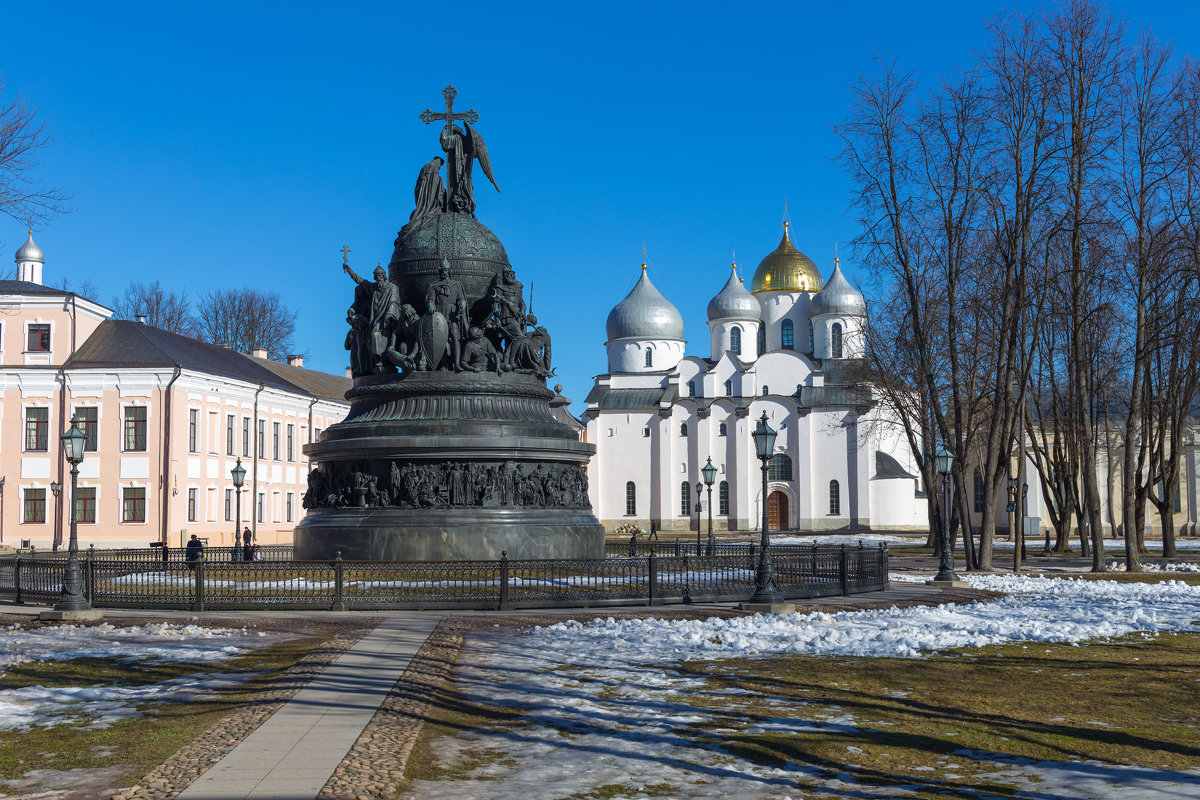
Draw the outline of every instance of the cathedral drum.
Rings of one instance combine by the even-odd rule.
[[[475,203],[471,175],[475,162],[495,185],[484,139],[471,126],[477,114],[453,111],[454,87],[446,87],[446,113],[425,111],[423,121],[445,121],[439,141],[447,157],[436,157],[421,169],[414,194],[417,207],[399,234],[388,270],[376,269],[374,283],[356,275],[343,252],[343,268],[356,284],[346,345],[352,355],[354,386],[346,395],[352,405],[346,419],[304,448],[313,465],[303,503],[308,512],[295,531],[294,557],[299,560],[336,558],[390,560],[458,560],[510,558],[599,558],[604,556],[604,530],[590,507],[586,466],[595,449],[553,416],[545,380],[551,374],[549,333],[528,313],[521,285],[498,238],[474,218]]]

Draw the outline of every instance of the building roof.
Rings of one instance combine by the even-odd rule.
[[[732,268],[731,275],[719,293],[711,299],[707,307],[707,317],[710,322],[720,319],[730,319],[756,321],[761,320],[762,310],[759,301],[747,291],[741,281],[736,275],[736,263]]]
[[[0,295],[25,295],[34,294],[68,296],[74,293],[70,291],[27,281],[15,280],[0,280]]]
[[[813,298],[811,304],[811,315],[815,317],[827,314],[834,314],[846,316],[865,316],[866,306],[862,293],[852,286],[841,271],[835,258],[835,268],[828,282]]]
[[[37,246],[32,237],[32,232],[30,229],[28,240],[17,251],[14,259],[16,263],[31,262],[44,263],[44,252]]]
[[[677,308],[666,299],[649,280],[643,263],[641,277],[630,293],[611,310],[606,321],[606,331],[609,340],[626,339],[659,340],[682,340],[684,331],[683,319]]]
[[[353,383],[348,379],[255,358],[227,348],[169,332],[137,322],[110,319],[103,322],[66,363],[66,369],[105,368],[169,367],[176,365],[191,370],[267,386],[283,391],[330,399],[344,400],[344,393]]]
[[[904,478],[909,479],[914,479],[918,477],[910,473],[892,456],[882,451],[877,451],[875,461],[876,473],[874,477],[880,479]]]
[[[751,280],[750,291],[754,293],[779,291],[798,292],[814,292],[822,288],[823,283],[821,275],[812,259],[797,249],[791,242],[788,232],[788,222],[785,221],[783,235],[778,246],[760,262]]]

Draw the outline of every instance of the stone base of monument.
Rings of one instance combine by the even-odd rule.
[[[344,560],[443,561],[450,560],[497,560],[504,552],[511,559],[604,558],[604,529],[590,513],[558,513],[542,509],[478,509],[470,513],[453,510],[372,510],[348,517],[335,511],[313,512],[306,519],[303,531],[298,531],[295,558],[306,560],[334,559],[339,552]]]
[[[738,608],[749,613],[770,614],[785,614],[795,612],[797,606],[793,603],[782,602],[780,603],[743,603],[739,604]]]
[[[103,611],[96,609],[66,610],[68,611],[50,609],[39,612],[39,619],[45,621],[58,621],[69,622],[94,621],[103,618]]]

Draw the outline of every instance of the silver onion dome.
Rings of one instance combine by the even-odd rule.
[[[865,316],[866,312],[865,300],[862,294],[850,284],[840,269],[836,259],[834,271],[824,286],[811,300],[811,316],[830,314],[849,316]]]
[[[707,308],[707,317],[710,322],[722,319],[746,320],[757,321],[761,320],[761,304],[744,286],[737,276],[735,263],[732,267],[730,277],[719,293],[709,301]]]
[[[32,237],[32,231],[30,231],[28,240],[17,251],[14,259],[16,263],[31,262],[44,263],[44,252],[37,246]]]
[[[612,309],[607,318],[606,327],[608,339],[683,340],[683,320],[678,310],[650,282],[643,264],[641,277],[629,294]]]

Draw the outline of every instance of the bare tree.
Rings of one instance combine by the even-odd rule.
[[[30,104],[24,96],[18,93],[5,102],[0,100],[0,212],[32,227],[36,223],[44,223],[54,216],[67,210],[65,204],[68,198],[61,190],[54,188],[39,188],[33,174],[39,165],[38,155],[51,141],[45,122],[38,119],[38,110]],[[0,79],[0,95],[4,89],[4,82]]]
[[[297,313],[289,309],[277,293],[251,289],[216,289],[205,294],[198,303],[199,336],[207,341],[227,346],[242,352],[250,352],[257,349],[267,350],[269,358],[282,360],[291,349],[296,326]]]
[[[177,334],[194,337],[199,334],[199,327],[191,310],[190,302],[184,293],[166,289],[156,280],[147,284],[135,280],[131,282],[122,295],[113,299],[114,318],[134,321],[142,316],[146,316],[146,323],[156,328]]]
[[[58,286],[65,291],[71,292],[82,298],[99,304],[101,302],[99,298],[99,290],[93,281],[89,277],[77,282],[73,281],[66,277],[60,279]]]

